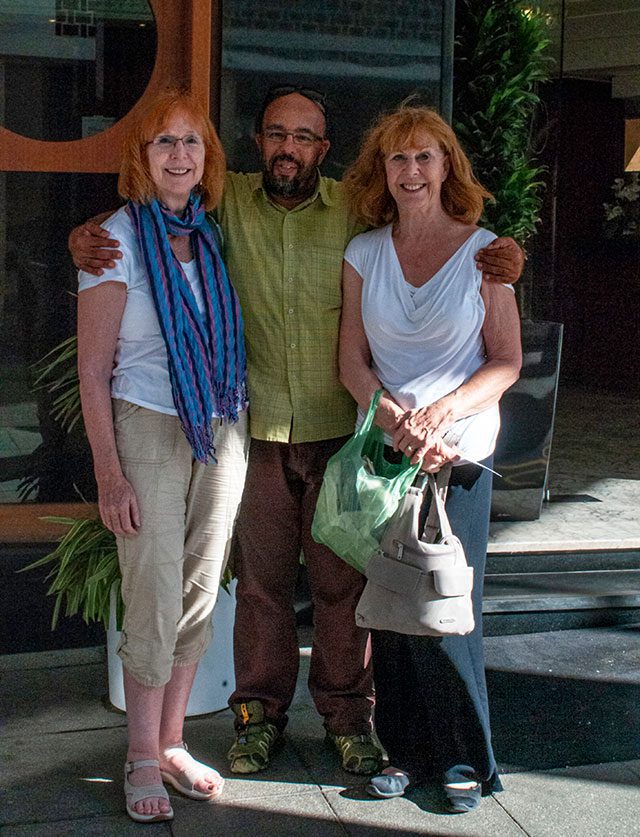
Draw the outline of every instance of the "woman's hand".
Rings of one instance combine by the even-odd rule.
[[[453,462],[460,458],[460,453],[456,448],[449,446],[440,439],[432,448],[428,449],[422,459],[421,471],[432,473],[437,473],[448,462]]]
[[[438,433],[442,436],[448,428],[457,420],[452,411],[451,399],[447,395],[429,405],[411,410],[406,415],[406,423],[409,428],[421,428],[427,433]]]
[[[106,527],[114,534],[118,536],[127,536],[136,535],[141,523],[139,508],[133,488],[120,471],[119,475],[114,473],[97,476],[98,492],[98,502],[101,519]]]
[[[406,412],[391,434],[394,449],[406,452],[408,446],[412,447],[410,453],[420,449],[426,452],[433,443],[441,439],[445,431],[453,424],[455,420],[447,406],[446,397],[425,407],[415,408]]]
[[[446,462],[456,460],[460,455],[458,450],[444,442],[440,432],[426,427],[412,420],[414,411],[411,411],[393,436],[393,445],[395,450],[401,450],[413,465],[422,460],[422,470],[434,472],[439,470]]]

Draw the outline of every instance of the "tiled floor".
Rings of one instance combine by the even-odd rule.
[[[479,811],[465,818],[445,817],[437,799],[421,788],[404,798],[380,803],[364,794],[363,783],[339,770],[331,753],[323,745],[323,732],[304,685],[309,662],[306,638],[301,649],[301,673],[285,747],[270,769],[254,777],[236,777],[227,772],[225,754],[231,739],[230,711],[189,719],[186,732],[197,756],[213,760],[227,777],[225,796],[217,805],[196,804],[172,795],[177,819],[170,825],[148,826],[146,831],[171,835],[252,834],[370,837],[435,834],[540,837],[637,835],[640,798],[638,625],[591,630],[489,637],[486,645],[495,745],[506,773],[504,793],[484,801]],[[0,755],[0,832],[8,837],[63,835],[121,835],[141,832],[122,813],[121,772],[125,738],[123,717],[105,707],[106,667],[102,649],[83,649],[47,655],[6,655],[0,658],[0,713],[5,719]],[[613,545],[640,548],[640,403],[620,397],[561,390],[551,464],[550,487],[552,499],[538,521],[492,524],[492,550],[589,548]],[[20,420],[10,424],[0,407],[0,427],[37,427],[23,421],[30,407],[11,405]],[[28,444],[27,437],[6,433],[10,444]],[[594,501],[580,502],[576,495],[589,495]]]
[[[476,812],[462,817],[445,814],[436,786],[412,788],[403,799],[373,800],[364,790],[366,779],[342,772],[333,753],[323,744],[323,729],[305,685],[309,670],[308,631],[303,630],[299,677],[284,745],[265,772],[244,776],[229,773],[225,754],[232,739],[232,718],[230,710],[188,719],[185,733],[195,756],[216,765],[226,778],[223,796],[214,804],[189,801],[170,791],[176,819],[171,823],[136,827],[124,814],[121,779],[125,742],[124,718],[105,705],[106,671],[103,649],[0,656],[0,713],[5,720],[0,748],[0,833],[5,837],[106,837],[147,833],[191,837],[268,835],[272,837],[465,837],[628,837],[639,834],[640,746],[629,730],[638,730],[639,683],[638,627],[616,628],[491,638],[486,642],[494,744],[503,773],[504,792],[485,799]]]
[[[640,548],[640,400],[606,393],[595,393],[561,387],[558,397],[556,422],[551,454],[549,485],[551,502],[545,503],[540,520],[492,523],[490,535],[490,551],[496,553],[523,550],[562,550]]]

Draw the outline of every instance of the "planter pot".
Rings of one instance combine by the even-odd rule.
[[[522,321],[523,362],[520,379],[504,393],[500,403],[501,427],[494,458],[494,468],[502,477],[494,477],[491,514],[493,520],[531,520],[539,518],[546,493],[559,373],[563,326],[559,323]]]
[[[229,586],[229,594],[221,588],[212,616],[213,638],[205,654],[199,664],[186,712],[187,716],[199,715],[218,711],[227,707],[229,697],[235,687],[233,652],[233,627],[235,616],[235,591],[236,583],[234,579]],[[109,699],[112,705],[118,709],[126,711],[123,682],[123,665],[116,652],[121,634],[115,629],[115,594],[112,589],[111,601],[110,624],[107,633],[107,647],[109,690]]]

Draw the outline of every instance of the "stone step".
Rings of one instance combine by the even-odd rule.
[[[624,624],[640,620],[640,549],[567,552],[492,553],[488,555],[485,582],[484,617],[485,633],[490,636]],[[61,620],[58,631],[50,632],[52,600],[45,595],[46,585],[44,571],[16,575],[16,571],[45,552],[47,547],[40,545],[36,547],[6,547],[0,550],[0,579],[4,593],[2,597],[2,622],[6,630],[1,631],[0,654],[97,645],[104,642],[104,632],[99,625],[85,626],[79,618]],[[297,624],[309,624],[312,617],[309,592],[303,572],[296,597]],[[16,630],[14,625],[27,624],[31,627],[28,632]]]
[[[568,572],[606,570],[625,570],[640,569],[640,550],[635,548],[627,549],[597,549],[562,551],[532,551],[492,552],[491,544],[487,555],[486,574],[495,575],[529,573]]]
[[[486,574],[484,596],[484,613],[556,610],[578,610],[608,607],[640,607],[640,569],[595,571]]]
[[[628,624],[640,620],[640,569],[618,569],[563,572],[529,572],[486,574],[483,609],[485,633],[490,636]]]

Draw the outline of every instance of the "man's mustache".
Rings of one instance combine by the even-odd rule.
[[[301,163],[290,154],[286,153],[281,153],[272,158],[270,165],[271,170],[279,162],[285,162],[292,163],[300,167]]]

